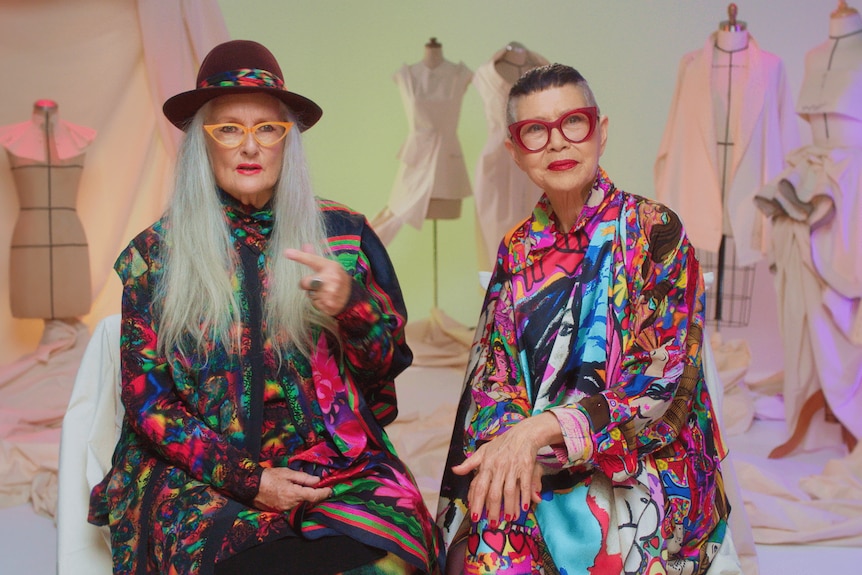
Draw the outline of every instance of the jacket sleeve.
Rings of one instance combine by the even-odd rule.
[[[170,366],[165,357],[158,349],[158,335],[151,312],[154,286],[152,269],[147,250],[133,244],[118,259],[116,269],[123,282],[121,342],[122,398],[128,423],[137,435],[155,452],[168,463],[186,471],[190,476],[223,492],[230,497],[243,502],[250,502],[257,495],[262,469],[247,453],[231,444],[192,411],[175,386]]]
[[[376,418],[384,425],[392,421],[397,414],[397,401],[393,379],[412,363],[413,355],[406,341],[404,330],[407,319],[407,313],[397,276],[383,244],[363,218],[359,239],[358,252],[347,258],[355,261],[347,266],[352,271],[354,280],[350,298],[344,310],[336,316],[342,340],[342,348],[346,366],[363,393]]]
[[[456,422],[456,434],[464,433],[462,444],[465,456],[471,454],[483,444],[503,433],[531,414],[530,386],[529,377],[521,364],[522,354],[518,345],[515,323],[511,276],[505,264],[508,254],[507,241],[500,243],[497,260],[486,294],[470,354],[462,400],[472,406],[469,412],[459,413],[459,418]]]
[[[678,179],[675,174],[669,173],[673,168],[672,163],[672,152],[674,145],[679,138],[677,131],[677,124],[682,87],[685,80],[686,71],[692,57],[692,54],[686,54],[681,60],[678,67],[675,86],[659,148],[653,169],[654,183],[657,201],[668,203],[674,201],[672,186]]]
[[[627,326],[617,326],[618,339],[612,342],[608,362],[608,387],[602,393],[582,399],[578,405],[589,417],[593,433],[592,463],[600,467],[609,477],[624,476],[636,472],[639,459],[670,446],[690,423],[690,414],[695,411],[710,421],[700,421],[701,432],[710,436],[714,430],[712,411],[701,368],[704,292],[699,265],[676,214],[656,203],[633,211],[628,233],[636,238],[627,249],[634,250],[635,258],[628,270],[628,313],[622,317]]]
[[[454,474],[452,467],[461,463],[484,443],[493,439],[529,416],[531,411],[525,374],[519,362],[520,355],[515,335],[514,312],[511,287],[511,278],[503,263],[508,250],[504,241],[499,248],[497,261],[484,299],[468,361],[463,389],[455,417],[453,431],[443,472],[437,516],[447,547],[462,535],[461,527],[467,522],[468,496],[472,475],[463,476]]]

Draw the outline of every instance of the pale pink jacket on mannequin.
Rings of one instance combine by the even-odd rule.
[[[724,227],[722,198],[712,94],[712,64],[716,33],[712,33],[701,49],[684,55],[679,65],[677,81],[667,123],[654,169],[656,198],[676,211],[684,221],[688,235],[696,248],[717,252]],[[737,126],[731,127],[734,143],[726,195],[727,208],[739,266],[753,264],[764,254],[768,239],[764,229],[765,220],[752,201],[761,187],[782,171],[786,154],[799,145],[798,124],[782,61],[776,56],[760,49],[755,40],[750,37],[748,47],[748,77],[745,85],[742,109]]]

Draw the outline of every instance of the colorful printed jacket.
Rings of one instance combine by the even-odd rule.
[[[121,329],[122,399],[127,413],[109,474],[91,493],[90,522],[109,525],[115,573],[211,574],[215,562],[259,543],[300,532],[309,539],[341,534],[395,554],[429,573],[442,558],[439,536],[413,478],[395,453],[382,427],[397,417],[394,379],[413,359],[403,335],[406,312],[397,279],[385,250],[363,216],[333,202],[321,201],[331,251],[355,281],[348,305],[338,316],[343,358],[329,338],[318,334],[310,362],[298,353],[288,355],[279,366],[262,325],[262,303],[266,297],[266,246],[274,222],[269,206],[249,212],[226,194],[220,193],[239,257],[233,282],[240,295],[243,355],[228,355],[222,347],[210,346],[207,362],[199,357],[157,353],[158,321],[151,312],[156,287],[162,276],[163,220],[136,236],[114,265],[124,285]],[[263,512],[252,507],[264,466],[285,466],[323,477],[320,486],[332,486],[333,495],[321,504],[299,506],[287,513]]]
[[[587,203],[569,233],[559,231],[547,196],[540,199],[531,216],[503,239],[477,328],[442,484],[437,518],[449,547],[460,540],[467,543],[466,573],[565,573],[569,575],[593,573],[705,573],[723,541],[728,512],[719,465],[725,454],[704,379],[701,362],[704,292],[698,262],[677,215],[658,203],[618,190],[601,169]],[[496,525],[466,517],[469,477],[454,476],[450,468],[527,417],[552,409],[563,427],[564,443],[538,455],[545,468],[540,502],[514,520]],[[566,421],[573,415],[589,423],[588,437],[580,444],[567,435]]]

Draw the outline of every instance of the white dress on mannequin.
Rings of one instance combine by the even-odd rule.
[[[460,62],[456,64],[443,59],[437,66],[429,67],[424,61],[401,67],[393,77],[399,88],[408,121],[409,133],[398,154],[401,163],[386,207],[370,223],[385,245],[389,244],[405,222],[419,230],[428,215],[429,204],[434,200],[460,200],[471,195],[471,186],[460,143],[457,136],[457,129],[463,96],[472,78],[472,71]]]
[[[487,62],[478,67],[472,81],[483,102],[487,127],[487,139],[478,161],[474,175],[474,195],[477,221],[480,233],[480,269],[491,270],[496,260],[498,247],[505,234],[517,224],[530,215],[542,192],[514,163],[504,145],[507,135],[506,112],[506,102],[512,83],[502,77],[495,65],[506,53],[506,48],[502,48]],[[548,60],[533,52],[528,51],[526,60],[538,65],[548,64]]]
[[[758,206],[773,219],[773,257],[777,271],[775,279],[782,321],[786,363],[784,387],[785,410],[790,432],[796,431],[795,447],[804,438],[807,444],[836,436],[827,431],[822,417],[800,422],[803,407],[821,392],[826,406],[855,438],[862,438],[862,230],[862,64],[862,19],[856,14],[830,20],[830,38],[806,53],[805,73],[796,111],[810,124],[813,144],[794,150],[787,158],[788,168],[759,193]]]

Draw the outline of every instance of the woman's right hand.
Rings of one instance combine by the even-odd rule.
[[[477,521],[485,512],[492,530],[501,521],[517,517],[529,508],[530,503],[539,503],[543,467],[537,461],[537,453],[542,446],[561,443],[563,439],[560,425],[553,412],[546,412],[521,420],[502,434],[483,444],[468,458],[460,464],[452,467],[454,474],[463,475],[476,472],[471,481],[467,498],[472,521]]]
[[[320,481],[319,477],[302,472],[283,467],[276,468],[264,468],[261,478],[258,494],[254,500],[255,507],[262,510],[282,512],[287,511],[304,502],[317,503],[326,499],[331,495],[332,489],[328,487],[319,488],[315,487]]]

